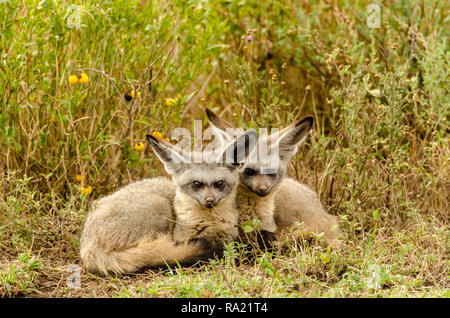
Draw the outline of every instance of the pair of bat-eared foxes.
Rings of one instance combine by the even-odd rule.
[[[313,124],[313,116],[308,116],[270,135],[257,138],[256,131],[248,131],[236,137],[226,133],[232,125],[218,117],[214,112],[206,108],[206,113],[214,131],[221,136],[223,147],[209,154],[202,153],[203,161],[192,163],[188,155],[169,143],[150,135],[145,136],[171,178],[157,177],[131,183],[110,195],[96,201],[85,223],[80,243],[81,258],[88,271],[101,274],[111,272],[130,274],[146,268],[192,264],[219,255],[225,244],[234,241],[246,242],[257,247],[273,247],[280,241],[289,228],[296,226],[302,230],[324,234],[326,242],[336,248],[341,245],[338,217],[328,214],[323,207],[316,193],[304,184],[285,176],[289,161],[295,154],[300,143],[305,140]],[[268,170],[256,160],[248,160],[260,144],[266,144],[268,148],[277,147],[277,169]],[[259,222],[254,231],[243,231],[241,225],[258,218]]]

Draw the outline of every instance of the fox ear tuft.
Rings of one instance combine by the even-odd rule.
[[[210,109],[209,108],[205,108],[205,111],[207,115],[208,119],[212,125],[219,129],[223,131],[226,131],[227,128],[234,128],[234,126],[226,121],[222,119]]]
[[[233,125],[223,120],[216,115],[211,109],[205,107],[205,111],[207,115],[209,121],[211,125],[212,130],[215,136],[217,136],[222,144],[228,144],[233,141],[235,136],[233,132],[235,133]]]
[[[284,159],[285,158],[290,157],[294,155],[298,147],[306,138],[313,125],[314,120],[312,116],[308,116],[296,122],[292,125],[283,130],[283,133],[280,137],[278,142],[280,158]]]

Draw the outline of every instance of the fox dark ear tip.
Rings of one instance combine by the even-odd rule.
[[[314,121],[314,117],[311,115],[309,115],[298,121],[297,125],[307,122],[310,122],[308,123],[312,126]]]
[[[151,134],[146,134],[146,137],[147,141],[151,142],[152,141],[157,141],[158,139],[154,136]]]
[[[207,115],[208,118],[211,118],[216,116],[214,112],[210,109],[207,107],[205,107],[205,111]]]

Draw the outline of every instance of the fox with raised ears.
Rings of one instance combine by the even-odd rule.
[[[278,229],[275,218],[275,202],[279,184],[285,177],[287,167],[290,160],[296,152],[298,147],[306,138],[313,124],[313,116],[308,116],[275,133],[265,136],[260,135],[258,141],[258,149],[253,150],[258,154],[253,159],[253,162],[248,159],[240,173],[240,182],[238,186],[237,202],[240,213],[239,225],[249,223],[254,219],[258,219],[260,222],[255,232],[246,233],[241,227],[240,239],[245,242],[263,244],[270,247],[273,240],[275,240]],[[229,130],[232,126],[218,117],[215,113],[208,109],[206,109],[207,116],[213,127],[219,135],[225,140],[234,140]],[[268,159],[276,159],[275,164],[271,164],[264,160],[264,156]]]
[[[80,242],[80,256],[88,271],[103,274],[113,271],[119,273],[131,273],[150,267],[180,264],[187,265],[212,257],[220,252],[223,242],[228,242],[236,238],[238,220],[235,202],[236,187],[238,182],[239,161],[243,161],[254,145],[250,141],[256,139],[256,133],[250,132],[226,148],[220,156],[231,153],[232,163],[188,163],[184,154],[175,150],[172,145],[149,135],[147,139],[173,179],[159,177],[135,182],[94,203],[93,210],[86,220]],[[249,141],[241,143],[244,138]]]
[[[209,153],[204,150],[201,154],[203,161],[199,163],[192,163],[192,158],[197,156],[193,153],[187,155],[176,149],[173,145],[161,141],[151,135],[147,135],[148,141],[159,158],[164,164],[166,170],[176,187],[174,202],[175,225],[173,232],[173,239],[177,243],[201,241],[206,248],[220,251],[224,243],[228,243],[236,239],[238,235],[238,212],[236,204],[236,191],[239,180],[239,168],[256,144],[257,136],[255,131],[249,131],[242,135],[224,149],[216,159],[213,152]]]
[[[336,248],[340,247],[342,233],[339,228],[339,217],[328,214],[323,207],[317,194],[307,186],[291,178],[286,177],[286,170],[290,160],[296,152],[299,145],[305,138],[312,126],[313,118],[309,116],[286,127],[278,132],[278,140],[273,135],[269,135],[265,141],[270,145],[278,144],[280,159],[278,168],[267,173],[259,160],[255,163],[246,163],[240,173],[240,183],[238,187],[237,202],[240,210],[249,210],[249,213],[242,214],[241,218],[252,218],[256,217],[262,222],[260,227],[264,232],[266,241],[281,239],[284,233],[301,223],[301,230],[293,233],[296,239],[302,231],[318,233],[324,233],[326,242]],[[233,136],[229,133],[233,126],[219,117],[210,109],[206,109],[207,116],[214,129],[222,131],[221,137],[228,140],[232,140]],[[276,234],[272,238],[270,233]]]

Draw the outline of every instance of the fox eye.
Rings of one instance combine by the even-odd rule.
[[[220,180],[214,183],[214,187],[218,188],[222,188],[224,183],[222,180]]]
[[[267,172],[267,176],[273,178],[275,178],[277,175],[276,171],[272,170],[271,170]]]
[[[203,183],[202,183],[198,181],[194,181],[193,184],[195,188],[200,189],[202,186],[203,188]]]
[[[244,174],[248,175],[246,176],[251,176],[256,174],[256,171],[255,170],[250,168],[246,168],[244,171]]]

